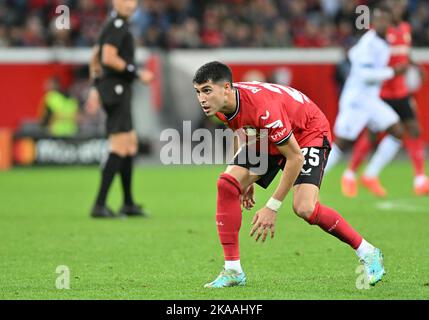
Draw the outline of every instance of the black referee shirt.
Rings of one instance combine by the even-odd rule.
[[[126,18],[121,17],[114,11],[111,16],[104,25],[101,32],[98,43],[100,48],[99,53],[99,58],[102,62],[102,47],[104,44],[108,44],[112,45],[118,49],[118,55],[125,60],[127,64],[135,64],[134,57],[135,46],[133,37],[129,29],[129,24]],[[127,81],[127,78],[123,72],[119,72],[109,67],[102,64],[103,72],[103,78],[120,78]]]

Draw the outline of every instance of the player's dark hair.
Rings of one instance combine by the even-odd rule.
[[[230,68],[226,65],[220,62],[216,61],[211,62],[207,63],[200,67],[196,72],[193,78],[193,83],[200,84],[206,83],[210,80],[215,83],[222,81],[228,81],[232,85],[232,73]]]

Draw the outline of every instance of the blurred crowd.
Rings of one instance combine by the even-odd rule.
[[[361,4],[372,5],[378,1],[372,0],[196,0],[141,0],[137,11],[132,20],[132,28],[139,45],[154,48],[170,49],[177,48],[257,47],[315,47],[346,46],[354,41],[359,34],[355,26],[355,7]],[[100,28],[110,11],[110,0],[0,0],[0,47],[44,47],[49,46],[82,47],[90,46],[96,41]],[[406,18],[413,26],[414,46],[429,46],[429,1],[406,0]],[[60,30],[56,28],[55,19],[59,16],[55,11],[58,5],[67,5],[70,10],[70,29]]]

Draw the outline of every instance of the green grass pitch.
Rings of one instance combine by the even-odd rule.
[[[202,285],[215,278],[223,266],[222,251],[218,241],[214,219],[216,200],[216,178],[224,170],[222,166],[137,167],[134,177],[135,196],[152,213],[149,219],[134,218],[110,220],[92,220],[88,215],[99,181],[99,168],[22,168],[0,173],[0,299],[266,299],[429,299],[429,197],[416,197],[412,191],[412,169],[408,162],[397,161],[383,171],[382,180],[390,193],[386,200],[376,199],[363,189],[356,199],[346,199],[340,194],[339,178],[343,167],[339,167],[324,179],[321,194],[321,201],[339,211],[366,239],[383,250],[387,274],[382,282],[369,289],[357,289],[356,284],[359,275],[355,272],[359,265],[356,255],[348,246],[322,231],[316,226],[310,226],[292,213],[290,194],[278,217],[275,238],[263,244],[254,242],[249,236],[251,219],[255,211],[244,212],[241,233],[241,260],[248,279],[248,286],[221,290],[204,289]],[[70,290],[56,289],[56,267],[66,265],[70,271]],[[112,188],[109,201],[112,208],[118,210],[122,198],[118,177]],[[264,204],[274,190],[275,183],[267,191],[257,187],[256,195],[257,206]]]

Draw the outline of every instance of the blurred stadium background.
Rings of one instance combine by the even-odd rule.
[[[264,80],[288,84],[304,92],[318,104],[333,124],[337,112],[339,91],[347,71],[343,54],[356,40],[362,32],[355,28],[356,6],[363,4],[373,5],[376,1],[314,0],[251,0],[200,1],[196,0],[143,0],[132,20],[132,29],[139,47],[138,61],[154,70],[157,76],[150,88],[137,84],[134,105],[135,122],[141,143],[141,153],[158,157],[160,132],[165,128],[182,128],[182,120],[191,120],[194,128],[215,126],[199,111],[190,79],[198,66],[210,60],[219,60],[230,64],[235,74],[235,81],[252,80]],[[89,87],[87,66],[90,50],[110,9],[110,2],[99,0],[71,0],[67,1],[45,0],[0,0],[0,71],[3,76],[0,81],[2,114],[0,121],[3,145],[14,135],[13,152],[2,156],[3,167],[13,165],[32,165],[36,163],[97,163],[105,146],[103,138],[103,113],[93,116],[86,115],[83,106]],[[410,0],[407,5],[407,19],[413,27],[414,49],[413,58],[425,68],[429,69],[429,51],[424,47],[429,45],[429,2]],[[66,96],[65,103],[76,104],[75,124],[64,130],[51,128],[44,117],[48,92],[57,90]],[[417,100],[425,139],[429,141],[429,108],[429,81],[419,88],[415,73],[409,72],[410,84]],[[70,11],[70,29],[58,30],[55,23],[61,13],[55,10],[60,5],[67,5]],[[52,136],[68,136],[74,139],[62,139],[62,143],[56,143]]]
[[[182,130],[182,121],[191,120],[193,128],[216,128],[219,124],[206,119],[200,109],[191,83],[192,75],[201,64],[215,59],[231,65],[236,81],[259,80],[290,85],[302,91],[318,104],[333,126],[338,107],[338,98],[347,70],[345,53],[363,33],[355,28],[355,8],[361,4],[372,6],[379,1],[363,0],[143,0],[132,20],[132,29],[139,47],[137,61],[155,71],[156,80],[148,87],[135,83],[133,102],[134,121],[139,137],[141,167],[135,179],[138,191],[159,220],[152,220],[152,231],[143,221],[119,226],[114,223],[91,225],[88,215],[98,181],[98,165],[107,151],[103,113],[88,116],[83,107],[90,86],[87,66],[91,48],[110,9],[110,0],[0,0],[0,170],[0,217],[4,223],[3,262],[4,298],[112,297],[121,298],[234,298],[234,296],[208,295],[203,291],[194,292],[192,288],[205,282],[221,265],[219,254],[212,253],[217,240],[212,218],[215,202],[215,179],[221,168],[204,170],[200,167],[195,171],[199,179],[180,190],[178,186],[193,170],[157,167],[154,172],[143,165],[160,163],[161,131],[167,128]],[[394,196],[412,198],[404,204],[386,204],[375,219],[371,210],[378,207],[376,200],[366,194],[359,200],[350,202],[341,198],[338,168],[327,183],[324,197],[352,214],[359,208],[368,208],[361,216],[346,216],[357,226],[372,233],[379,242],[385,235],[410,221],[399,213],[409,210],[415,219],[404,238],[381,244],[400,260],[415,242],[427,240],[428,199],[415,201],[411,192],[412,179],[411,166],[402,154],[407,161],[399,161],[386,170],[385,178]],[[202,262],[210,259],[211,269],[203,267],[204,274],[195,281],[184,277],[168,292],[159,292],[147,285],[145,296],[115,267],[130,268],[131,278],[141,276],[137,267],[152,246],[159,252],[176,250],[171,243],[157,242],[155,234],[162,236],[177,232],[185,236],[174,240],[187,246],[187,237],[201,237],[202,248],[194,248],[199,255],[210,253]],[[413,251],[415,266],[412,277],[420,281],[418,290],[401,281],[405,273],[396,275],[400,285],[369,296],[346,289],[348,282],[354,283],[354,265],[347,265],[350,275],[333,280],[327,271],[315,270],[324,280],[337,282],[338,291],[332,291],[333,298],[427,298],[427,285],[428,263],[418,259],[425,253]],[[408,0],[406,18],[413,27],[413,59],[429,72],[429,1]],[[45,279],[42,272],[51,272],[65,259],[81,273],[81,291],[58,297],[50,277]],[[410,70],[407,81],[417,101],[424,138],[429,143],[429,81],[421,82],[415,70]],[[326,298],[326,286],[316,286],[313,292],[297,289],[289,296],[277,291],[284,283],[268,277],[256,285],[263,286],[266,280],[274,285],[273,289],[258,293],[254,285],[252,295],[240,291],[239,298]],[[74,106],[75,110],[65,125],[55,129],[46,119],[47,99]],[[54,24],[60,14],[55,11],[60,4],[70,8],[70,29],[58,30]],[[134,288],[130,295],[111,285],[112,295],[107,290],[96,293],[94,287],[112,281],[109,272],[116,272],[117,285]],[[111,247],[122,252],[115,258],[105,258],[112,254],[94,238],[98,232],[103,241],[111,242],[112,236],[123,237]],[[152,275],[160,270],[166,274],[169,282],[175,280],[173,270],[149,264],[150,278],[146,283],[164,281]],[[280,254],[284,248],[278,243],[270,252],[274,257],[275,275],[279,276],[283,270]],[[174,253],[168,264],[177,266],[174,272],[187,272],[182,259],[200,259]],[[99,278],[91,278],[89,259],[105,265],[96,270],[105,274]],[[308,275],[302,269],[297,279],[288,279],[299,289]],[[284,249],[291,260],[298,259],[300,249]],[[193,220],[186,225],[176,220],[177,229],[171,228],[173,213],[176,219]],[[384,225],[384,229],[366,228],[368,220]],[[263,249],[257,249],[246,258],[258,260]],[[165,202],[165,192],[171,192],[176,206]],[[26,262],[33,265],[32,277],[23,268]],[[204,210],[204,218],[199,218],[192,205]],[[135,241],[144,243],[144,253],[133,256],[140,248]],[[324,236],[313,232],[305,242]],[[291,230],[297,243],[303,234]],[[398,213],[390,226],[390,211]],[[93,285],[82,285],[84,280],[95,279]],[[309,253],[307,267],[312,265],[312,248]],[[349,257],[343,249],[340,264]],[[54,240],[63,239],[61,246],[52,245]],[[167,189],[159,182],[172,180]],[[123,263],[131,256],[136,265]],[[201,195],[196,192],[200,185],[206,186]],[[243,244],[248,252],[252,251],[249,241]],[[292,227],[305,228],[293,219]],[[123,242],[132,243],[131,248],[120,247]],[[118,190],[114,204],[119,206],[120,198]],[[340,271],[324,263],[324,269]],[[329,248],[336,245],[323,237]],[[88,251],[86,244],[95,246],[95,251]],[[401,182],[409,188],[402,193]],[[192,266],[193,273],[202,264]],[[290,273],[297,270],[288,265]],[[82,249],[83,256],[76,255]],[[180,284],[185,286],[181,294]]]

